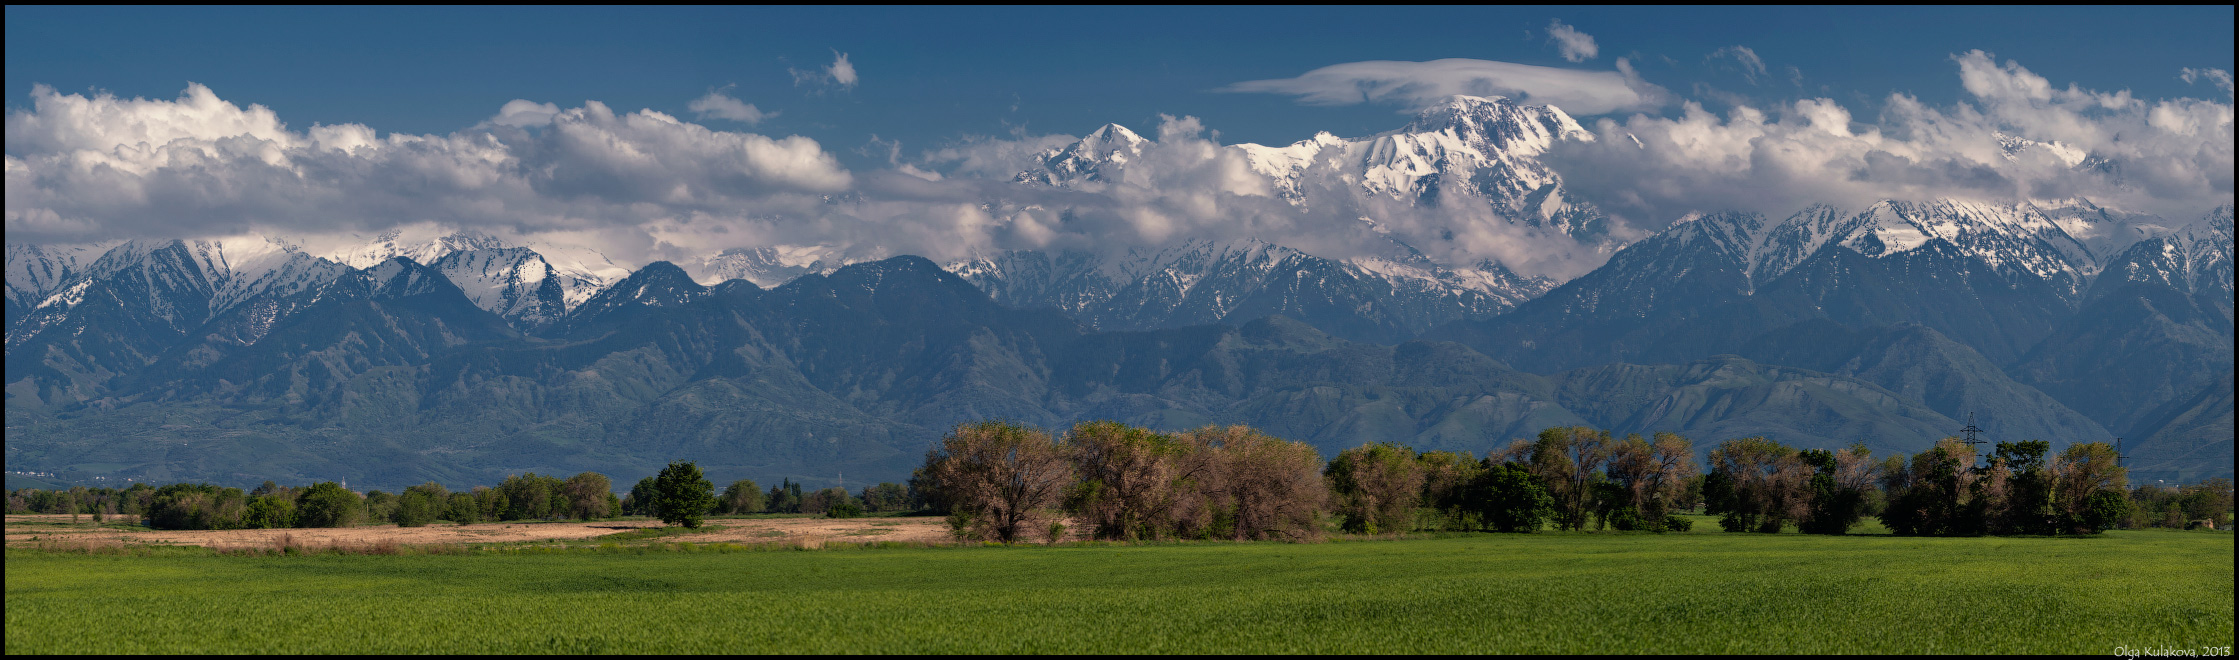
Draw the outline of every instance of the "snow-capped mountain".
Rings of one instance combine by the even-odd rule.
[[[630,272],[594,250],[562,248],[548,245],[516,246],[479,232],[420,228],[419,232],[390,231],[361,244],[334,252],[333,259],[363,270],[393,258],[404,257],[439,270],[465,293],[477,306],[495,313],[522,328],[537,328],[552,323]]]
[[[1322,197],[1341,195],[1382,196],[1423,206],[1452,207],[1481,204],[1509,222],[1553,229],[1571,237],[1593,239],[1606,230],[1601,213],[1564,192],[1559,175],[1539,159],[1558,142],[1595,140],[1574,119],[1555,106],[1521,104],[1502,97],[1457,96],[1420,111],[1409,124],[1398,130],[1360,138],[1340,138],[1326,133],[1280,148],[1247,143],[1229,147],[1244,153],[1253,170],[1270,178],[1285,197],[1302,206],[1336,202]]]
[[[852,262],[839,249],[831,246],[801,246],[781,245],[769,247],[728,249],[716,254],[703,257],[693,263],[679,264],[693,274],[696,282],[709,286],[736,279],[746,280],[764,288],[774,287],[806,274],[828,274]]]
[[[1752,286],[1781,276],[1830,244],[1839,245],[1868,258],[1884,259],[1906,254],[1937,240],[2001,274],[2047,281],[2070,297],[2078,296],[2116,251],[2162,231],[2155,218],[2106,210],[2082,201],[2048,210],[2029,203],[1995,204],[1958,200],[1937,200],[1925,202],[1883,201],[1854,212],[1816,204],[1775,223],[1753,213],[1696,214],[1684,217],[1658,235],[1640,243],[1665,242],[1683,246],[1707,241],[1711,248],[1738,261]]]
[[[183,331],[234,308],[254,301],[287,298],[328,284],[350,269],[342,264],[307,254],[288,242],[257,237],[210,240],[130,241],[111,247],[90,263],[72,269],[66,259],[83,257],[89,250],[43,248],[39,246],[11,246],[11,257],[22,254],[26,273],[22,289],[11,281],[11,295],[44,290],[48,293],[11,320],[8,345],[13,346],[67,318],[92,289],[101,288],[118,302]],[[288,310],[274,308],[270,313],[284,315]],[[51,279],[37,277],[50,273],[62,275]]]
[[[83,270],[108,251],[110,244],[72,245],[43,245],[10,243],[5,246],[8,323],[12,328],[18,309],[27,310],[33,308],[67,284],[75,281]]]
[[[1331,260],[1261,241],[1187,241],[1155,250],[1135,249],[1113,258],[1086,252],[1016,251],[949,264],[948,268],[1007,306],[1056,308],[1092,327],[1115,330],[1135,330],[1215,323],[1239,324],[1275,313],[1290,316],[1336,335],[1361,340],[1398,341],[1448,320],[1494,315],[1554,286],[1544,278],[1523,278],[1490,261],[1473,268],[1446,268],[1416,254]]]
[[[2111,257],[2101,287],[2117,282],[2153,282],[2190,294],[2219,293],[2227,306],[2231,304],[2234,293],[2233,247],[2234,241],[2233,207],[2228,204],[2218,208],[2200,220],[2162,235],[2139,241]]]
[[[1131,161],[1140,158],[1143,150],[1150,141],[1129,129],[1117,124],[1106,124],[1072,144],[1045,152],[1039,159],[1039,167],[1018,173],[1013,180],[1053,186],[1071,186],[1086,182],[1104,182]]]
[[[1459,96],[1421,111],[1402,129],[1360,138],[1342,138],[1326,133],[1281,148],[1247,143],[1222,147],[1235,153],[1284,200],[1303,209],[1358,209],[1377,244],[1363,256],[1325,258],[1283,245],[1280,236],[1224,242],[1191,239],[1112,254],[1022,252],[988,255],[948,266],[1008,305],[1061,309],[1098,329],[1141,329],[1216,322],[1241,323],[1275,312],[1299,318],[1327,332],[1352,339],[1392,340],[1411,336],[1445,321],[1495,315],[1560,283],[1548,277],[1522,275],[1493,259],[1441,264],[1413,246],[1410,241],[1446,241],[1462,227],[1414,222],[1395,232],[1367,209],[1444,209],[1457,211],[1439,222],[1493,221],[1611,250],[1602,213],[1572,198],[1540,157],[1559,141],[1595,139],[1558,107],[1520,104],[1503,98]],[[1155,144],[1123,126],[1106,125],[1074,143],[1045,152],[1016,181],[1059,187],[1091,189],[1125,183],[1127,168]]]

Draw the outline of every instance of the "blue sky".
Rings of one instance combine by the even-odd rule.
[[[1292,77],[1319,67],[1355,61],[1470,58],[1604,72],[1626,56],[1647,81],[1717,109],[1736,96],[1762,103],[1825,96],[1869,117],[1890,92],[1907,92],[1934,106],[1960,97],[1952,55],[1977,48],[2017,62],[2055,82],[2155,98],[2214,95],[2179,78],[2182,67],[2233,69],[2232,7],[2191,8],[1449,8],[732,8],[726,9],[48,8],[11,6],[6,9],[6,93],[10,109],[26,106],[33,84],[168,100],[192,81],[208,85],[229,102],[270,106],[290,127],[357,122],[385,132],[444,133],[480,122],[513,98],[572,106],[595,99],[624,112],[644,107],[690,118],[686,104],[713,89],[777,115],[753,127],[758,133],[812,136],[851,166],[885,155],[865,146],[873,135],[901,142],[906,153],[941,146],[967,134],[1084,133],[1107,121],[1148,130],[1161,113],[1198,116],[1226,142],[1288,143],[1323,129],[1349,136],[1388,130],[1404,122],[1395,105],[1313,106],[1280,95],[1213,92],[1234,82]],[[825,68],[844,52],[860,75],[853,88],[798,83],[789,71]],[[1594,38],[1597,58],[1567,62],[1547,36],[1554,19]],[[1746,47],[1766,65],[1753,83],[1729,50]]]

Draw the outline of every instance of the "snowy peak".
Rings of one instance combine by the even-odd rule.
[[[1419,112],[1408,126],[1400,130],[1399,134],[1444,133],[1484,149],[1516,157],[1537,157],[1557,142],[1567,140],[1592,141],[1594,137],[1566,113],[1553,106],[1519,104],[1503,97],[1456,96]]]
[[[87,269],[112,246],[100,244],[65,245],[6,244],[5,249],[6,284],[10,316],[7,323],[12,327],[17,320],[14,314],[37,307],[42,301],[78,281]]]
[[[2139,237],[2176,233],[2162,227],[2158,218],[2101,208],[2085,200],[2070,200],[2048,210],[2029,203],[2001,204],[1952,199],[1915,202],[1886,200],[1855,212],[1821,204],[1809,207],[1773,224],[1749,214],[1695,214],[1682,219],[1651,240],[1689,245],[1705,241],[1743,265],[1751,281],[1761,283],[1780,276],[1831,243],[1875,259],[1903,255],[1938,241],[2008,277],[2025,277],[2043,280],[2070,297],[2081,295],[2085,286]],[[2203,220],[2196,234],[2209,235],[2213,220]]]
[[[444,233],[439,229],[417,228],[413,230],[393,230],[379,234],[365,244],[339,251],[330,258],[359,269],[368,269],[395,257],[406,257],[420,264],[432,264],[451,253],[460,251],[502,249],[507,246],[499,239],[482,233],[469,230]]]
[[[485,248],[449,252],[429,266],[440,273],[478,307],[492,312],[523,329],[531,329],[550,324],[565,315],[567,308],[565,279],[538,253],[527,248],[513,247]]]
[[[1149,140],[1118,124],[1107,124],[1070,145],[1044,152],[1040,157],[1040,168],[1020,173],[1014,177],[1015,181],[1062,187],[1088,182],[1104,182],[1116,177],[1118,169],[1140,157]]]
[[[590,319],[624,307],[672,307],[685,305],[706,295],[707,288],[693,281],[685,271],[669,262],[659,261],[649,265],[594,296],[573,312],[572,318]]]
[[[629,272],[594,250],[542,245],[514,246],[492,236],[469,230],[453,231],[438,227],[420,227],[383,233],[363,244],[337,251],[332,259],[364,270],[400,256],[443,272],[477,306],[501,316],[522,329],[531,329],[552,323]]]
[[[695,274],[694,281],[710,286],[733,280],[746,280],[762,288],[771,288],[807,274],[828,274],[851,263],[837,246],[800,246],[780,245],[771,247],[729,249],[715,255],[699,259],[689,270]]]
[[[407,257],[391,258],[365,271],[372,285],[374,297],[381,299],[393,299],[439,292],[449,288],[455,288],[441,272],[417,263]]]
[[[2070,294],[2079,293],[2085,280],[2098,269],[2089,249],[2064,231],[2053,219],[2029,204],[2001,205],[1947,199],[1920,203],[1884,201],[1863,212],[1857,230],[1844,244],[1868,256],[1884,256],[1913,250],[1931,240],[1942,239],[2000,272],[2011,275],[2025,273],[2061,284]]]
[[[2103,289],[2122,282],[2154,282],[2190,293],[2219,292],[2227,305],[2231,303],[2233,292],[2233,207],[2227,204],[2219,207],[2200,220],[2164,235],[2139,241],[2113,258],[2103,276]]]
[[[2089,158],[2089,154],[2083,150],[2057,141],[2038,141],[2011,135],[2001,132],[1993,132],[1993,138],[2000,148],[2000,154],[2006,161],[2013,162],[2039,155],[2049,157],[2070,167],[2075,167],[2082,164]]]

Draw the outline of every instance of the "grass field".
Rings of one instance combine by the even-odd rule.
[[[6,553],[6,651],[10,653],[765,652],[1994,652],[2112,653],[2116,649],[2229,647],[2233,639],[2233,535],[2140,530],[2089,538],[1919,538],[1725,534],[1645,535],[1543,533],[1314,544],[1228,544],[722,552],[636,549],[434,555],[218,556],[193,548],[161,548],[139,557],[10,549]]]

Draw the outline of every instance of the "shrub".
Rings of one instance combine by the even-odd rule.
[[[1487,527],[1500,532],[1536,532],[1553,514],[1554,503],[1529,467],[1514,461],[1495,464],[1488,457],[1486,468],[1472,490],[1474,494],[1472,504]]]
[[[842,502],[832,505],[826,509],[826,515],[831,518],[841,519],[862,517],[863,513],[862,508],[853,502]]]
[[[729,514],[747,514],[762,512],[765,506],[766,496],[753,480],[741,479],[730,484],[720,497],[720,511]]]
[[[246,508],[246,496],[237,488],[223,488],[209,484],[181,484],[165,485],[155,490],[148,505],[146,517],[149,526],[159,529],[240,529]]]
[[[354,523],[362,511],[361,497],[334,482],[321,482],[303,490],[296,501],[298,527],[345,527]]]
[[[874,486],[866,487],[858,497],[867,511],[902,511],[910,505],[908,489],[901,484],[884,482]]]
[[[848,504],[857,507],[856,511],[860,512],[860,505],[842,488],[834,487],[820,490],[810,493],[801,499],[797,510],[802,513],[819,514],[827,514],[835,505]]]
[[[481,509],[473,494],[467,493],[454,493],[449,496],[444,518],[460,524],[471,524],[479,521]]]
[[[431,482],[407,488],[399,498],[391,520],[401,527],[416,527],[424,525],[443,516],[448,505],[449,492],[443,486]]]
[[[289,499],[275,495],[265,495],[252,498],[246,508],[242,520],[244,527],[261,529],[294,527],[296,522],[295,503]]]

